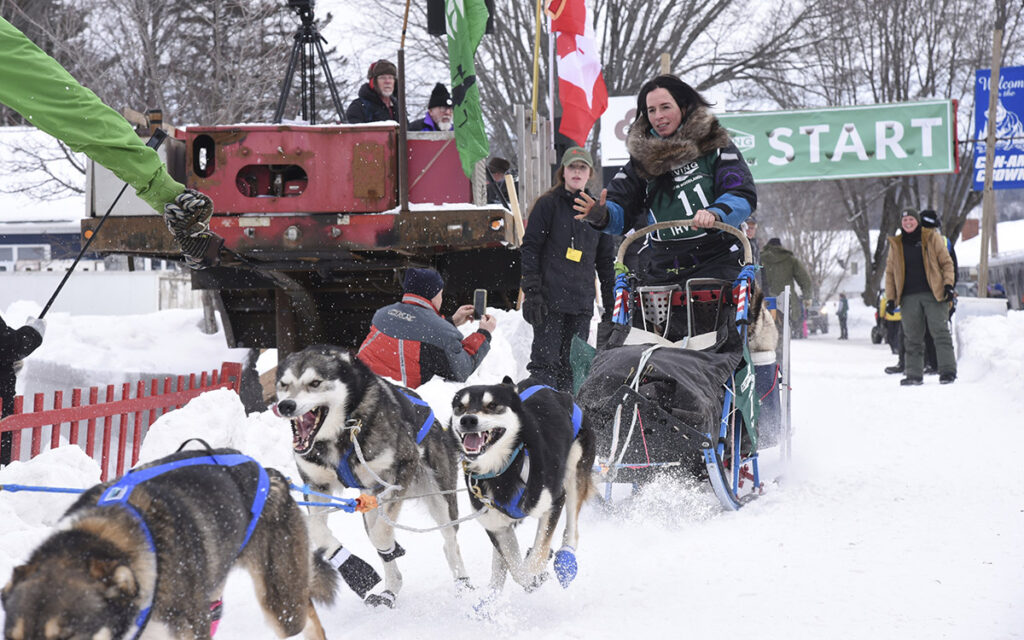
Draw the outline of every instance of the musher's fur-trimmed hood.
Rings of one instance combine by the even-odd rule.
[[[725,128],[721,126],[714,114],[706,107],[698,106],[685,116],[680,127],[669,138],[659,138],[650,131],[652,127],[646,115],[641,112],[631,127],[627,137],[627,149],[635,161],[634,166],[639,176],[644,179],[650,179],[692,161],[709,152],[729,145],[732,141]]]

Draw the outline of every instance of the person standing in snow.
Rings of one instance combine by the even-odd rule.
[[[529,216],[521,249],[522,261],[523,317],[533,328],[533,339],[528,370],[537,381],[559,390],[574,393],[574,380],[569,357],[574,335],[585,341],[589,336],[595,297],[595,270],[600,282],[604,322],[610,322],[613,306],[614,271],[613,238],[575,218],[574,201],[593,175],[593,161],[590,153],[581,147],[572,147],[565,152],[556,175],[556,184],[537,199]]]
[[[935,229],[921,227],[921,215],[915,208],[903,209],[901,220],[902,234],[888,238],[889,248],[885,280],[887,312],[900,305],[905,345],[905,376],[900,383],[905,386],[923,384],[924,352],[924,336],[926,328],[931,332],[935,343],[940,383],[945,384],[954,382],[958,373],[948,323],[950,305],[954,299],[954,267],[944,241]]]
[[[810,276],[801,261],[789,250],[783,247],[779,238],[775,237],[769,240],[761,252],[761,258],[764,269],[765,296],[781,296],[786,286],[790,287],[789,307],[792,338],[804,338],[802,329],[803,309],[801,298],[809,302],[812,297],[812,284]],[[797,295],[795,285],[800,287],[800,296]],[[777,322],[779,328],[781,334],[781,322]]]
[[[76,80],[55,60],[44,52],[4,18],[0,18],[0,102],[15,110],[34,126],[66,143],[72,150],[83,153],[132,186],[140,198],[164,216],[165,223],[179,245],[187,266],[198,269],[218,264],[223,239],[209,231],[208,225],[213,212],[213,202],[205,194],[185,187],[172,178],[157,153],[140,139],[127,121]]]
[[[424,117],[410,123],[408,131],[453,131],[453,101],[445,85],[437,82],[432,92],[428,105],[427,113]]]
[[[749,168],[726,130],[710,110],[710,104],[692,87],[674,75],[659,75],[643,85],[638,96],[636,117],[629,129],[626,142],[631,157],[596,200],[583,192],[574,204],[578,217],[607,234],[620,235],[632,228],[638,228],[658,222],[689,220],[693,226],[665,229],[649,234],[639,253],[639,279],[643,285],[682,284],[692,277],[709,277],[733,281],[740,272],[743,255],[737,238],[711,227],[717,221],[739,227],[756,208],[756,190]]]
[[[848,340],[848,332],[847,323],[849,308],[847,297],[844,293],[839,293],[839,306],[837,312],[840,328],[840,333],[839,340]]]
[[[380,59],[370,65],[367,75],[368,80],[359,89],[358,96],[349,106],[346,112],[346,118],[349,123],[365,123],[383,121],[398,121],[398,101],[395,93],[396,89],[397,68],[395,64],[385,59]]]
[[[33,352],[41,345],[45,331],[45,320],[30,318],[27,324],[17,329],[10,328],[0,316],[0,399],[2,403],[0,410],[0,418],[13,414],[16,389],[16,376],[21,366],[21,361]],[[5,431],[0,437],[0,467],[11,463],[13,434]]]

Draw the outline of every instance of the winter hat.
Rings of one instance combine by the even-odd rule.
[[[507,173],[510,168],[510,164],[509,161],[503,158],[495,156],[488,161],[487,168],[488,172],[492,173]]]
[[[428,105],[428,109],[439,107],[453,107],[453,102],[448,90],[443,83],[437,83],[432,92]]]
[[[411,268],[406,271],[403,284],[404,293],[412,294],[420,296],[429,300],[433,298],[443,289],[444,285],[443,279],[438,272],[432,269]]]
[[[585,149],[577,145],[566,150],[563,156],[561,163],[561,167],[567,167],[574,162],[579,161],[583,162],[592,169],[594,168],[593,160],[591,154]]]
[[[778,237],[774,237],[769,240],[766,244],[766,246],[781,246],[781,241]]]
[[[920,211],[920,221],[922,225],[927,228],[937,228],[940,226],[938,216],[936,210],[926,209]]]
[[[916,209],[912,208],[904,208],[901,213],[901,219],[908,216],[913,218],[920,224],[922,221],[922,216],[920,212]]]
[[[746,220],[747,224],[757,225],[758,223],[755,216],[754,215],[750,215]]]
[[[380,59],[370,64],[367,76],[368,80],[374,80],[381,75],[391,75],[397,77],[397,69],[395,64],[385,59]]]

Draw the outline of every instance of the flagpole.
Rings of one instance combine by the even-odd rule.
[[[398,115],[399,119],[398,142],[398,169],[400,212],[407,212],[409,208],[408,161],[407,141],[408,125],[406,114],[405,85],[405,63],[404,48],[411,0],[406,0],[404,17],[399,50],[398,51],[398,77],[396,81],[398,93]]]
[[[538,96],[539,88],[539,54],[541,19],[543,0],[537,0],[536,7],[535,32],[534,47],[533,53],[534,57],[533,80],[532,112],[531,123],[531,133],[535,135],[537,131]]]
[[[550,15],[547,16],[548,36],[549,41],[548,52],[549,93],[548,96],[549,116],[551,135],[549,141],[549,145],[553,150],[555,139],[554,125],[555,119],[555,103],[554,99],[555,91],[555,75],[556,71],[555,60],[555,36],[551,29],[552,19]]]

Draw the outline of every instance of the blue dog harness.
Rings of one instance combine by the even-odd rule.
[[[365,489],[353,472],[350,461],[354,451],[354,447],[351,443],[341,454],[336,471],[339,481],[347,488]],[[417,433],[416,443],[421,444],[435,421],[435,415],[428,403],[414,396],[399,392],[414,405],[426,407],[428,411],[427,417]]]
[[[256,464],[259,471],[258,485],[250,510],[251,518],[243,540],[236,555],[242,552],[250,539],[265,505],[269,490],[270,481],[266,470],[254,459],[241,454],[229,454],[218,456],[200,456],[174,461],[148,468],[129,472],[105,490],[97,502],[97,506],[119,506],[125,509],[137,522],[154,557],[158,552],[151,532],[142,515],[128,500],[135,488],[146,481],[173,470],[199,465],[212,465],[232,467],[248,463]],[[136,629],[131,638],[138,638],[144,629],[152,609],[151,603],[140,610],[134,622]]]
[[[525,492],[526,484],[522,483],[507,503],[490,500],[492,506],[513,519],[523,519],[528,515],[522,510],[521,505]],[[505,466],[498,471],[484,474],[467,474],[473,481],[493,478],[501,475],[507,471],[521,452],[528,458],[529,452],[521,442],[513,452]],[[574,430],[573,435],[573,441],[577,437],[582,425],[582,412],[578,404],[574,403],[571,416]],[[520,400],[524,402],[537,392],[543,389],[553,389],[549,386],[537,384],[527,388],[519,394]]]

